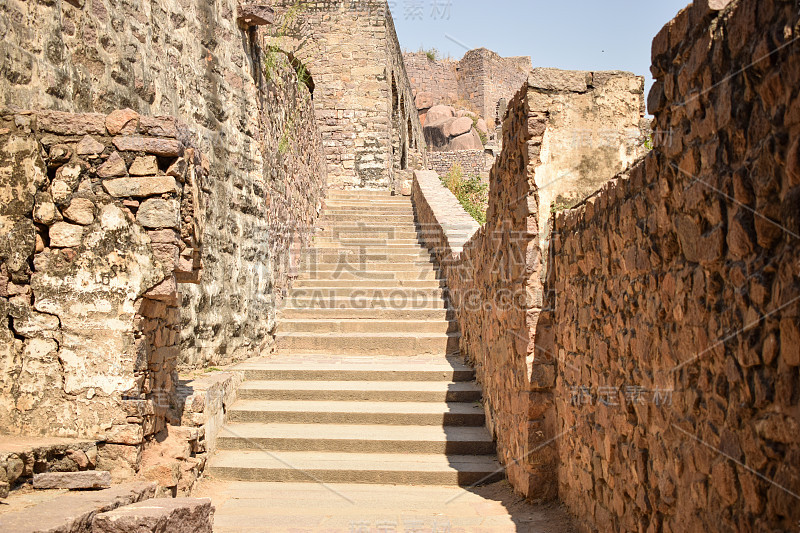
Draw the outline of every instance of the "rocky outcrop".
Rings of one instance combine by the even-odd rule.
[[[435,152],[466,150],[481,150],[483,146],[480,136],[474,128],[472,118],[462,113],[457,113],[453,107],[441,105],[437,105],[428,110],[423,116],[424,132],[425,139],[429,149]]]

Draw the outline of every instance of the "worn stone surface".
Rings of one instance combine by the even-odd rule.
[[[77,197],[71,200],[68,208],[64,210],[63,215],[65,218],[71,221],[84,226],[91,224],[94,220],[95,214],[95,205],[90,199]]]
[[[210,499],[180,498],[157,498],[122,507],[112,511],[98,514],[92,520],[92,533],[166,532],[175,533],[211,533],[213,529],[213,519],[214,509]]]
[[[15,512],[0,514],[0,527],[5,531],[24,533],[36,533],[46,531],[77,533],[91,533],[90,526],[94,517],[101,513],[111,511],[117,508],[153,498],[155,491],[155,483],[136,482],[119,485],[105,490],[82,492],[72,492],[31,507]]]
[[[131,165],[128,171],[131,176],[155,176],[159,171],[157,160],[156,156],[140,156],[135,159]]]
[[[174,178],[170,176],[150,176],[148,177],[135,177],[104,180],[103,185],[104,189],[112,196],[117,198],[132,197],[146,197],[177,193],[180,190]],[[150,207],[146,207],[147,214],[142,216],[150,219],[160,213],[164,212],[165,216],[169,206],[159,203],[160,208],[156,208],[156,212],[149,212]],[[145,202],[141,205],[144,207],[147,202]],[[149,227],[160,227],[158,226],[146,226]]]
[[[87,489],[103,489],[111,487],[111,474],[107,471],[103,471],[89,470],[91,471],[68,472],[50,472],[33,475],[33,486],[37,489],[68,489],[72,490]]]
[[[237,15],[237,20],[240,26],[247,28],[254,26],[274,24],[275,14],[274,9],[268,5],[264,4],[242,4],[238,6]]]

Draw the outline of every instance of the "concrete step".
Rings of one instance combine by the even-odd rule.
[[[423,247],[419,240],[410,238],[343,238],[335,238],[328,236],[316,236],[313,241],[315,247],[323,247],[326,245],[332,245],[339,248],[346,248],[353,247],[357,248],[364,247],[383,247],[387,246],[418,247]]]
[[[480,401],[482,394],[480,386],[474,382],[468,382],[390,381],[307,381],[289,380],[283,381],[247,381],[242,384],[237,393],[237,398],[244,400],[343,401],[382,401],[405,402],[471,402]]]
[[[374,230],[366,229],[362,230],[332,229],[322,229],[315,232],[315,237],[325,237],[339,239],[395,239],[418,239],[418,233],[412,230],[395,229],[387,230]]]
[[[352,189],[328,189],[326,196],[329,198],[360,198],[364,199],[385,198],[397,198],[397,196],[393,196],[388,189],[369,189],[356,188]]]
[[[343,222],[356,223],[360,221],[367,222],[365,215],[359,213],[351,214],[340,214],[324,213],[320,220],[332,222]],[[394,223],[414,225],[415,219],[414,215],[375,215],[374,216],[380,224]]]
[[[244,372],[246,380],[259,381],[275,380],[280,381],[292,380],[307,381],[406,381],[426,382],[435,381],[461,382],[474,380],[475,374],[474,369],[464,364],[457,358],[438,358],[434,361],[416,358],[387,358],[377,361],[371,358],[360,359],[333,355],[329,358],[331,362],[314,361],[313,365],[307,362],[315,359],[312,355],[307,359],[300,355],[295,363],[287,362],[283,359],[256,358],[236,365],[234,369]]]
[[[424,271],[404,270],[383,271],[355,272],[344,270],[316,270],[312,272],[308,271],[302,272],[298,275],[298,280],[408,280],[423,281],[440,280],[441,276],[437,270],[431,268]]]
[[[297,279],[292,286],[293,289],[324,287],[372,288],[406,288],[425,289],[446,288],[446,284],[440,280],[417,281],[415,280],[366,280],[362,281],[354,280],[301,280]]]
[[[228,420],[232,423],[282,423],[305,424],[350,424],[359,425],[376,424],[399,425],[472,426],[483,426],[485,421],[484,409],[480,403],[448,402],[422,402],[314,401],[284,401],[238,400],[228,409]]]
[[[359,215],[366,219],[374,219],[376,215],[390,214],[405,215],[415,215],[412,204],[396,205],[361,205],[333,204],[327,203],[323,212],[333,214],[350,214]]]
[[[304,319],[329,319],[352,320],[359,319],[382,320],[410,320],[439,321],[455,319],[454,311],[444,308],[440,309],[428,309],[424,308],[410,309],[375,308],[363,309],[313,308],[309,309],[284,308],[279,311],[279,320]]]
[[[431,260],[416,260],[409,262],[391,262],[373,261],[365,264],[348,262],[333,262],[327,263],[319,262],[309,265],[313,267],[312,272],[319,272],[332,271],[336,272],[375,273],[389,271],[415,271],[419,272],[436,271],[436,266]]]
[[[263,424],[245,423],[230,425],[222,429],[218,438],[218,448],[222,450],[250,450],[367,453],[448,454],[471,454],[480,455],[493,454],[495,450],[494,442],[486,429],[482,427],[449,427],[425,426],[298,424]]]
[[[503,469],[492,456],[425,454],[380,454],[313,452],[225,451],[218,453],[211,461],[207,471],[215,478],[225,480],[302,482],[443,485],[469,485],[483,482],[488,483],[504,479]]]
[[[418,253],[425,257],[432,253],[424,246],[420,244],[398,245],[388,242],[383,244],[367,246],[363,245],[344,245],[339,242],[333,244],[318,244],[313,248],[318,253],[333,253],[341,251],[345,253],[360,254],[358,253],[373,254],[382,254],[386,255],[395,254],[413,254]]]
[[[428,321],[360,319],[356,320],[334,319],[324,319],[315,317],[311,319],[283,319],[278,324],[277,333],[310,333],[321,334],[344,333],[434,333],[442,334],[458,332],[458,323],[454,321]]]
[[[418,297],[433,297],[439,299],[443,298],[447,293],[447,289],[440,287],[424,288],[402,287],[387,287],[381,288],[357,286],[339,287],[320,286],[318,287],[295,287],[288,293],[288,299],[301,298],[320,298],[341,297],[367,299],[379,298],[390,299],[394,297],[410,299]]]
[[[282,333],[278,332],[275,341],[279,353],[313,353],[322,354],[334,352],[356,355],[413,355],[436,354],[446,355],[458,353],[460,334],[453,333],[446,334],[398,333],[344,333],[324,335],[308,333]]]
[[[284,310],[333,310],[346,311],[351,310],[368,311],[388,309],[397,310],[445,310],[449,308],[448,302],[445,298],[423,297],[411,299],[397,295],[394,299],[377,296],[370,299],[365,298],[331,297],[326,298],[318,297],[309,297],[305,298],[295,297],[285,299],[282,304]]]
[[[410,261],[429,262],[433,262],[433,256],[425,250],[421,249],[410,252],[380,252],[374,253],[362,252],[356,249],[346,250],[323,249],[315,248],[307,251],[303,258],[304,261],[314,261],[326,263],[337,262],[344,262],[360,264],[373,261],[380,262],[405,262]]]

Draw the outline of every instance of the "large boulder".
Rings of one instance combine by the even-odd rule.
[[[480,150],[484,148],[480,137],[475,129],[471,129],[468,133],[461,135],[450,140],[449,147],[451,151],[468,150]]]
[[[457,118],[446,122],[445,130],[444,131],[447,137],[457,137],[469,133],[473,126],[473,122],[471,118],[467,117],[460,118]]]
[[[447,120],[455,116],[455,111],[453,107],[442,105],[436,105],[429,109],[426,115],[426,124],[433,125]]]
[[[415,102],[416,107],[418,111],[422,111],[430,109],[434,106],[434,97],[432,93],[426,92],[421,92],[416,95]]]

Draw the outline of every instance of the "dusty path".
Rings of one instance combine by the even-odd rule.
[[[527,503],[514,493],[506,481],[469,490],[455,487],[334,484],[324,485],[309,483],[263,483],[225,482],[205,479],[195,491],[194,496],[211,498],[216,508],[214,533],[254,532],[301,533],[311,532],[342,533],[487,533],[513,532],[536,533],[572,533],[576,531],[568,514],[558,505],[534,506]]]

